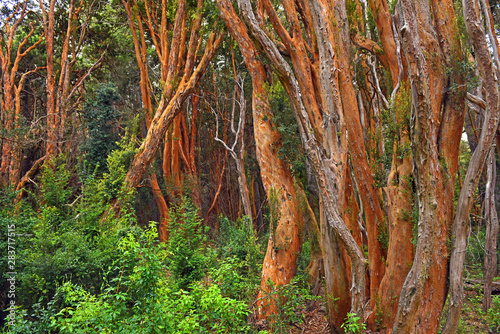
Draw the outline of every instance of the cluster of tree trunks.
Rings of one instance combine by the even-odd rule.
[[[398,127],[391,170],[384,190],[386,198],[383,211],[384,197],[375,187],[367,146],[374,144],[364,139],[360,116],[362,114],[351,75],[350,40],[346,4],[342,1],[282,1],[281,17],[269,0],[258,1],[255,10],[248,1],[238,0],[238,6],[243,22],[239,21],[230,3],[223,1],[218,2],[224,21],[248,59],[255,59],[258,52],[267,58],[287,91],[299,125],[301,138],[320,190],[323,214],[322,239],[327,294],[332,294],[336,304],[330,303],[330,321],[335,329],[341,331],[340,325],[349,309],[359,315],[366,311],[367,323],[403,333],[423,332],[436,334],[446,298],[448,277],[461,278],[464,250],[456,244],[466,232],[456,231],[458,225],[466,228],[470,205],[465,201],[455,214],[453,196],[458,165],[459,147],[465,116],[465,77],[456,67],[463,59],[454,9],[452,1],[399,1],[394,21],[385,1],[369,1],[383,48],[381,61],[391,75],[393,87],[388,100],[377,86],[372,88],[383,107],[391,111]],[[498,125],[498,105],[488,108],[482,131],[484,149],[476,151],[469,169],[460,198],[470,201]],[[354,210],[358,203],[348,199],[348,182],[351,172],[355,180],[366,228],[369,288],[365,289],[364,269],[366,261],[360,249],[362,242],[355,227],[358,222],[341,213]],[[452,311],[462,305],[452,297],[455,289],[463,285],[451,284],[452,300],[446,331],[456,330],[458,315]],[[413,223],[409,214],[414,206],[418,206],[417,247],[412,246]],[[388,245],[382,246],[380,235],[385,227],[389,230]],[[453,254],[448,272],[448,261],[451,250],[462,257],[457,266]],[[395,146],[411,146],[411,153],[401,154]],[[371,52],[376,50],[367,38],[355,39],[363,46],[372,45]],[[396,102],[406,99],[411,94],[411,108]],[[498,91],[498,82],[490,80],[490,90]],[[486,40],[482,30],[474,41]],[[497,103],[492,92],[486,100]],[[262,288],[267,276],[264,264]],[[370,298],[369,307],[365,310],[365,298]],[[281,282],[282,277],[274,276],[273,282]],[[491,64],[488,73],[496,74]],[[450,249],[450,234],[455,246]],[[274,27],[272,33],[266,23]],[[349,169],[347,153],[352,165]],[[412,197],[413,187],[417,195]]]
[[[82,101],[84,81],[103,63],[105,51],[93,65],[83,70],[78,78],[71,77],[83,48],[89,21],[93,8],[93,3],[70,1],[66,22],[66,31],[62,37],[62,48],[55,58],[54,53],[54,27],[56,16],[55,7],[56,1],[52,0],[47,4],[40,0],[38,4],[41,13],[43,32],[35,42],[30,44],[32,37],[36,36],[34,24],[30,22],[31,31],[24,35],[22,41],[16,46],[17,50],[13,55],[17,31],[20,25],[31,11],[27,9],[28,0],[17,4],[5,23],[4,28],[7,35],[2,35],[2,46],[0,50],[0,58],[2,65],[2,126],[7,136],[2,138],[2,159],[0,165],[0,183],[4,186],[10,186],[16,189],[21,189],[26,182],[27,176],[38,170],[40,161],[53,161],[58,153],[71,146],[71,141],[65,133],[70,126],[68,120],[71,114]],[[29,75],[44,71],[46,76],[46,112],[44,116],[46,123],[44,140],[45,152],[44,158],[35,162],[32,168],[21,178],[22,149],[32,128],[21,134],[21,105],[20,101],[21,91]],[[33,68],[25,72],[17,80],[20,62],[39,45],[43,40],[46,50],[46,62],[45,66]],[[35,124],[40,120],[36,120],[31,123]]]
[[[466,74],[460,67],[466,61],[453,0],[399,0],[392,15],[386,0],[368,0],[380,44],[366,26],[365,4],[361,1],[283,0],[278,4],[269,0],[236,0],[237,10],[229,0],[216,0],[220,18],[238,46],[251,79],[253,132],[260,175],[271,211],[270,232],[256,307],[257,318],[265,319],[278,312],[276,289],[289,283],[296,273],[304,229],[314,244],[309,271],[315,283],[323,272],[331,327],[339,333],[349,311],[356,314],[371,327],[395,333],[437,333],[446,298],[450,296],[444,333],[456,333],[463,299],[463,270],[470,212],[480,178],[487,165],[484,211],[487,221],[485,298],[484,309],[489,307],[496,262],[498,221],[494,198],[495,180],[495,138],[500,145],[498,131],[500,101],[498,82],[500,63],[499,48],[488,1],[462,0],[464,21],[472,46],[485,98],[467,92]],[[168,238],[169,207],[188,191],[197,206],[202,206],[196,152],[202,78],[223,42],[225,32],[209,31],[202,0],[195,3],[179,0],[172,20],[168,0],[122,0],[132,37],[139,74],[145,129],[141,144],[126,175],[125,188],[149,186],[160,214],[159,236],[164,243]],[[46,121],[45,152],[21,178],[22,137],[1,138],[0,184],[21,190],[44,161],[50,161],[71,145],[65,134],[72,112],[81,101],[84,81],[104,62],[104,54],[77,79],[70,77],[82,50],[93,3],[70,1],[60,50],[55,57],[55,0],[39,1],[43,34],[33,43],[34,27],[14,46],[16,31],[28,14],[28,0],[17,5],[4,22],[0,55],[2,74],[2,128],[12,134],[19,128],[21,91],[26,79],[35,72],[46,71]],[[233,53],[234,85],[229,123],[234,142],[230,146],[226,132],[227,111],[210,106],[217,122],[214,138],[226,149],[224,162],[217,174],[218,187],[206,218],[214,207],[221,190],[228,152],[236,164],[240,196],[244,214],[256,221],[258,214],[245,172],[245,133],[246,99],[242,77],[238,77]],[[317,218],[290,167],[278,154],[282,143],[270,105],[270,89],[276,76],[287,93],[319,197]],[[484,112],[481,129],[455,208],[454,198],[459,162],[459,148],[467,110],[466,98]],[[44,40],[47,66],[30,69],[19,75],[19,63]],[[159,60],[160,86],[152,82],[149,63],[151,50]],[[152,166],[160,154],[162,179]],[[391,128],[390,141],[380,128]],[[387,169],[382,181],[376,174]],[[391,124],[380,126],[383,117]],[[389,162],[379,159],[389,154]]]

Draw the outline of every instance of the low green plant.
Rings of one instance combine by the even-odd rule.
[[[158,243],[156,239],[157,233],[156,228],[153,224],[149,229],[140,234],[128,233],[121,241],[119,247],[123,255],[116,262],[113,271],[119,270],[120,275],[109,281],[108,285],[100,295],[93,295],[71,282],[66,283],[60,290],[64,297],[65,307],[51,318],[51,329],[59,332],[82,333],[92,332],[107,333],[245,333],[250,329],[245,323],[249,313],[246,302],[224,296],[220,286],[216,282],[193,281],[189,286],[189,290],[178,289],[173,279],[166,270],[168,259],[172,254],[167,251],[164,244]]]
[[[363,332],[366,328],[366,325],[359,320],[361,320],[359,316],[358,317],[356,313],[348,313],[346,319],[346,320],[341,326],[341,328],[345,330],[346,333],[353,334],[359,334]]]
[[[491,328],[491,332],[494,333],[500,333],[500,296],[496,295],[492,295],[492,303],[490,309],[488,309],[487,314],[487,320],[488,324]]]
[[[250,278],[255,278],[259,279],[260,269],[263,259],[263,254],[260,250],[262,246],[255,236],[252,223],[246,215],[244,217],[234,222],[232,222],[228,217],[220,217],[219,221],[220,225],[220,231],[218,239],[219,257],[222,258],[229,258],[234,257],[240,261],[245,261],[246,265],[244,274]]]
[[[268,283],[270,292],[266,294],[264,298],[274,302],[277,306],[277,314],[271,316],[271,328],[274,333],[288,333],[289,325],[292,324],[301,324],[304,320],[304,310],[311,301],[319,300],[321,297],[312,295],[311,290],[304,275],[296,275],[291,281],[290,283],[284,286],[275,286],[271,280],[268,280]]]

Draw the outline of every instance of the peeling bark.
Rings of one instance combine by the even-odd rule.
[[[457,35],[446,35],[456,30],[452,1],[445,0],[431,3],[425,1],[400,1],[397,9],[401,19],[401,31],[405,55],[412,87],[412,104],[411,135],[415,181],[419,208],[418,239],[413,264],[402,288],[393,333],[437,333],[441,313],[446,299],[447,283],[448,238],[453,216],[453,202],[454,180],[458,164],[458,151],[465,111],[464,106],[465,93],[458,91],[446,93],[449,84],[462,80],[459,73],[451,71],[450,75],[444,70],[458,60],[459,44]]]
[[[298,67],[294,66],[295,74],[282,56],[276,45],[269,38],[259,25],[249,2],[244,0],[238,2],[240,12],[259,49],[268,59],[275,69],[287,92],[299,126],[300,133],[304,147],[316,177],[320,194],[324,203],[327,222],[335,230],[348,253],[353,264],[351,294],[351,310],[362,317],[365,300],[365,272],[366,260],[347,227],[343,221],[341,211],[345,209],[342,195],[345,182],[344,178],[347,158],[347,140],[345,128],[345,122],[339,106],[338,91],[335,87],[337,76],[333,76],[332,87],[326,82],[321,86],[328,89],[328,93],[322,95],[316,92],[319,87],[319,75],[310,73],[316,67],[300,65],[300,60],[305,58],[297,59]],[[281,40],[290,38],[270,9],[268,3],[263,2],[277,33],[282,35]],[[328,94],[334,99],[334,109],[325,109],[329,118],[322,123],[318,105],[328,98]],[[323,123],[329,132],[328,140],[324,140],[325,129],[312,127],[318,122],[314,119],[319,118],[319,124]],[[301,94],[302,87],[312,87],[306,94]],[[294,38],[300,39],[301,34],[293,34]],[[298,53],[298,49],[294,47],[291,54]],[[293,17],[293,10],[288,10],[289,14]],[[315,98],[310,97],[314,92]],[[293,42],[287,45],[294,46]],[[328,270],[325,265],[325,273]]]

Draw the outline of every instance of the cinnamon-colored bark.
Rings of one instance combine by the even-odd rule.
[[[294,66],[293,70],[284,59],[278,47],[269,37],[260,26],[249,1],[238,0],[240,12],[259,49],[273,65],[289,96],[292,108],[296,117],[303,144],[316,177],[320,194],[323,200],[327,222],[334,229],[350,257],[352,264],[351,310],[362,316],[365,300],[365,272],[366,260],[347,227],[343,221],[341,212],[345,209],[343,193],[345,185],[345,175],[347,156],[347,142],[346,131],[338,89],[338,76],[332,63],[334,52],[331,44],[327,45],[329,54],[324,53],[323,58],[326,62],[320,74],[318,63],[311,63],[305,51],[308,47],[303,42],[300,33],[288,34],[281,24],[279,18],[270,4],[264,0],[264,6],[276,32],[289,50]],[[296,15],[293,5],[284,5],[285,10],[295,29],[299,33],[300,25],[295,21]],[[332,273],[331,269],[325,267],[325,274]],[[318,54],[313,53],[314,61],[318,60]],[[318,129],[312,124],[323,124]],[[321,107],[326,119],[322,118]],[[330,22],[322,28],[329,27]],[[318,47],[326,44],[318,43]],[[309,87],[306,91],[302,87]],[[329,262],[325,259],[325,265]]]
[[[276,296],[271,290],[268,280],[270,280],[275,288],[288,284],[295,275],[296,271],[296,260],[302,245],[301,234],[303,221],[302,214],[300,210],[293,178],[289,168],[284,161],[278,157],[277,148],[280,144],[280,135],[272,126],[268,94],[264,88],[265,80],[267,76],[264,66],[256,57],[258,53],[251,40],[244,25],[239,19],[230,2],[226,0],[219,0],[218,5],[221,15],[233,38],[237,41],[244,58],[245,64],[252,78],[252,111],[256,144],[256,154],[259,162],[263,184],[271,204],[277,212],[274,212],[276,225],[272,226],[262,270],[261,290],[257,297],[257,317],[266,319],[269,315],[277,314],[277,303]],[[268,293],[273,293],[269,298]]]
[[[389,237],[387,247],[386,269],[377,295],[372,295],[372,315],[369,319],[369,323],[372,327],[391,328],[393,324],[397,311],[399,296],[407,274],[411,267],[414,255],[414,247],[412,243],[413,233],[413,209],[412,158],[410,153],[401,153],[406,147],[410,148],[410,134],[405,120],[409,117],[411,111],[408,103],[411,99],[405,58],[401,54],[397,29],[385,0],[371,0],[369,4],[375,19],[375,22],[383,49],[383,57],[377,55],[382,61],[385,67],[389,69],[392,81],[389,104],[392,112],[392,121],[398,129],[395,135],[391,168],[384,191],[386,198],[387,221]],[[383,141],[379,140],[379,144]]]
[[[8,135],[2,138],[1,149],[0,176],[0,185],[5,187],[9,185],[15,187],[19,181],[20,175],[22,143],[10,132],[19,127],[21,109],[20,98],[20,93],[27,75],[35,72],[39,69],[28,71],[22,75],[18,82],[15,81],[18,74],[20,61],[42,41],[42,36],[32,45],[27,46],[29,40],[34,33],[34,28],[32,23],[30,23],[30,30],[15,49],[14,42],[18,28],[25,18],[28,12],[27,7],[27,1],[17,3],[11,14],[6,18],[2,28],[4,34],[2,40],[4,41],[0,47],[0,57],[2,92],[1,96],[2,126]]]
[[[76,0],[70,0],[67,21],[67,29],[61,47],[61,54],[56,60],[54,57],[54,49],[58,49],[54,44],[55,6],[57,0],[50,0],[48,9],[46,8],[43,1],[39,0],[39,4],[42,14],[47,59],[46,60],[47,80],[46,84],[47,102],[47,128],[46,151],[47,161],[52,161],[59,152],[64,149],[60,146],[62,142],[66,126],[66,121],[73,106],[70,105],[71,100],[78,92],[85,79],[96,69],[101,66],[104,59],[105,51],[101,56],[89,69],[81,78],[74,83],[71,83],[70,75],[82,50],[83,41],[86,35],[88,20],[86,19],[83,24],[77,26],[79,16],[85,11],[87,15],[91,15],[91,9],[94,3],[86,4],[81,0],[77,7]],[[60,67],[59,71],[54,70],[55,67]],[[70,47],[70,44],[76,45],[76,47]],[[77,28],[79,33],[74,33]],[[85,5],[86,10],[82,11]]]
[[[452,82],[461,82],[460,74],[455,72],[447,73],[443,68],[452,66],[451,59],[458,60],[457,35],[448,34],[456,30],[456,22],[454,18],[453,4],[447,0],[430,3],[426,1],[402,2],[398,5],[398,11],[401,18],[403,47],[407,61],[409,74],[412,84],[412,101],[414,113],[414,119],[411,125],[411,135],[416,188],[419,207],[418,238],[414,261],[401,292],[398,310],[393,329],[394,333],[437,333],[440,316],[446,299],[448,250],[447,242],[453,214],[453,201],[454,179],[458,163],[458,148],[464,116],[464,94],[459,91],[452,92],[446,97],[447,86]]]

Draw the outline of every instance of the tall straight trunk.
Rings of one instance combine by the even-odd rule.
[[[245,64],[252,78],[252,111],[256,144],[256,154],[260,166],[262,179],[270,204],[275,210],[276,220],[272,226],[262,270],[261,289],[257,298],[257,316],[261,319],[277,313],[277,304],[274,296],[267,297],[268,293],[272,293],[268,280],[276,287],[287,285],[295,275],[297,266],[296,260],[302,245],[302,240],[301,236],[303,220],[298,201],[293,177],[287,164],[277,156],[277,148],[280,144],[280,135],[271,123],[271,113],[268,98],[268,93],[265,89],[266,70],[263,65],[256,57],[258,53],[251,40],[244,25],[239,19],[230,2],[226,0],[219,0],[218,5],[222,17],[232,36],[237,41],[244,58]]]
[[[86,4],[82,1],[77,9],[75,4],[75,0],[70,1],[66,20],[67,26],[61,47],[61,54],[56,60],[54,57],[54,51],[58,47],[54,44],[55,8],[56,0],[50,0],[48,9],[46,9],[43,1],[39,0],[40,9],[42,13],[43,25],[47,57],[46,61],[47,77],[46,87],[47,99],[47,130],[46,151],[47,161],[52,161],[61,149],[60,144],[62,143],[69,111],[71,108],[70,101],[80,89],[83,83],[95,69],[101,66],[104,59],[105,51],[101,56],[75,83],[71,83],[70,75],[80,55],[86,34],[88,20],[78,26],[78,19],[82,12],[83,6],[85,6],[86,15],[91,15],[91,9],[94,4]],[[76,27],[80,30],[80,34],[75,34]],[[70,48],[72,42],[76,47]],[[58,72],[53,69],[59,67]],[[56,61],[59,63],[57,67]]]
[[[46,84],[47,102],[46,106],[47,108],[47,130],[46,153],[46,160],[50,162],[56,156],[57,148],[58,118],[56,112],[56,107],[55,94],[56,92],[54,66],[54,20],[55,0],[51,0],[49,5],[48,12],[46,10],[43,4],[42,0],[39,0],[40,6],[42,10],[42,14],[47,56],[46,64],[47,68],[47,80]]]
[[[489,154],[487,165],[487,183],[485,197],[485,211],[486,229],[485,252],[484,268],[485,272],[485,281],[483,291],[484,295],[482,309],[486,313],[491,306],[492,300],[492,283],[497,271],[497,241],[499,229],[499,224],[498,217],[495,205],[496,171],[495,146],[494,148],[493,146]]]
[[[400,291],[413,260],[414,248],[411,242],[413,233],[412,208],[412,169],[411,154],[399,153],[406,147],[410,147],[409,129],[407,129],[405,120],[411,112],[408,103],[409,88],[408,75],[405,64],[405,59],[401,57],[399,38],[397,28],[389,11],[387,0],[370,0],[368,3],[373,14],[382,48],[377,51],[378,45],[373,42],[367,43],[366,38],[363,44],[356,42],[359,46],[372,52],[380,59],[385,68],[389,71],[392,84],[388,87],[393,90],[386,93],[388,104],[385,108],[389,108],[393,122],[397,129],[395,137],[391,167],[387,182],[384,188],[388,230],[387,257],[384,276],[381,281],[379,290],[376,295],[371,295],[371,305],[373,312],[368,322],[372,327],[385,328],[391,328],[396,314]],[[375,71],[372,76],[378,76]],[[379,145],[384,141],[380,140]]]

